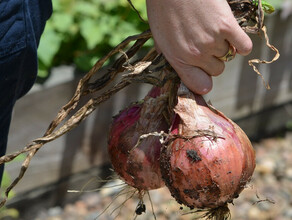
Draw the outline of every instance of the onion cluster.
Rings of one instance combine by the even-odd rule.
[[[237,198],[251,178],[255,167],[255,152],[246,134],[233,122],[222,113],[206,103],[202,96],[193,94],[182,84],[176,92],[176,102],[173,107],[172,121],[170,126],[166,121],[163,113],[168,106],[165,100],[165,94],[173,94],[166,92],[165,88],[153,88],[142,102],[136,103],[124,110],[114,118],[109,137],[109,153],[114,169],[125,182],[141,191],[156,189],[165,185],[167,186],[172,196],[180,203],[192,208],[205,208],[216,209],[223,206]],[[166,136],[162,145],[159,141],[159,137],[150,135],[154,132],[158,133],[162,131]],[[141,140],[140,136],[150,134],[146,138]]]

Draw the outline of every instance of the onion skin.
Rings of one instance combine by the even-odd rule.
[[[161,170],[163,178],[173,197],[180,203],[192,208],[215,208],[223,206],[237,198],[246,185],[250,180],[255,167],[255,153],[251,144],[245,133],[233,122],[220,112],[207,105],[202,96],[196,95],[192,93],[185,87],[181,86],[178,92],[178,101],[175,107],[175,118],[170,133],[170,137],[176,135],[179,137],[173,139],[169,139],[168,144],[162,149],[161,156]],[[209,134],[203,135],[205,129],[215,134],[212,138]]]
[[[134,148],[138,141],[141,135],[150,133],[163,131],[168,132],[169,127],[164,118],[162,113],[164,104],[162,88],[154,87],[152,89],[144,99],[144,101],[133,105],[119,113],[119,115],[114,118],[110,131],[108,147],[109,155],[114,169],[121,178],[128,184],[140,190],[150,190],[159,188],[165,185],[164,184],[160,170],[160,153],[162,145],[161,144],[158,137],[150,136],[142,140],[141,144]]]

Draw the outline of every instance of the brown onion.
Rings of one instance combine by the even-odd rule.
[[[255,153],[251,144],[245,133],[233,122],[220,112],[206,104],[202,96],[191,93],[187,88],[182,85],[179,89],[178,94],[178,101],[175,107],[175,119],[171,129],[168,144],[162,149],[161,158],[161,169],[163,178],[173,197],[180,203],[192,208],[215,208],[224,206],[238,196],[252,176],[255,166]]]
[[[164,118],[162,112],[164,110],[165,102],[165,98],[163,98],[163,90],[155,86],[144,99],[144,101],[133,105],[119,113],[114,119],[110,131],[108,149],[111,161],[114,169],[123,180],[128,184],[140,190],[149,190],[159,188],[164,186],[160,171],[160,158],[161,144],[158,137],[152,136],[151,135],[142,141],[139,145],[135,147],[141,135],[163,131],[167,132],[169,127]]]

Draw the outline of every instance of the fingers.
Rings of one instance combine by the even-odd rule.
[[[175,65],[171,64],[178,74],[183,83],[193,92],[197,94],[203,95],[211,91],[212,87],[212,79],[210,75],[209,75],[201,69],[197,67],[192,66],[183,64],[179,64]]]
[[[158,53],[162,52],[165,57],[176,71],[184,83],[194,92],[200,94],[205,94],[211,90],[212,86],[212,76],[216,76],[222,73],[225,67],[225,63],[217,58],[224,57],[229,51],[229,45],[233,45],[236,49],[236,52],[242,55],[246,55],[250,53],[252,48],[252,43],[249,37],[244,32],[237,23],[227,2],[223,0],[217,2],[210,0],[187,1],[165,0],[158,1],[152,0],[147,0],[147,10],[150,26]],[[203,7],[196,7],[198,3]]]
[[[225,40],[235,47],[237,49],[237,53],[238,53],[244,56],[248,55],[252,50],[252,42],[248,35],[244,32],[240,26],[235,18],[231,9],[226,1],[224,1],[226,11],[225,12],[225,16],[220,16],[220,27],[221,33]]]
[[[244,56],[248,55],[252,50],[253,45],[251,40],[247,34],[243,31],[236,21],[235,17],[230,24],[227,26],[230,26],[230,28],[227,28],[227,31],[225,35],[226,40],[237,49],[237,53],[238,53]]]
[[[216,57],[223,57],[228,52],[230,44],[225,40],[223,39],[219,42],[218,42],[216,50],[215,50],[213,55]]]
[[[210,58],[209,59],[205,59],[207,60],[199,66],[205,72],[209,74],[207,75],[213,76],[217,76],[224,72],[225,67],[225,63],[214,56],[210,56]]]

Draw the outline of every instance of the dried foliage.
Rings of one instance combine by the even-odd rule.
[[[118,45],[105,56],[96,62],[92,68],[79,82],[73,96],[69,102],[62,107],[53,121],[51,122],[43,136],[32,141],[21,150],[1,157],[0,160],[0,165],[12,161],[20,154],[26,154],[26,157],[20,169],[19,174],[5,191],[5,196],[0,203],[0,208],[6,203],[9,193],[18,183],[21,180],[29,166],[30,162],[40,148],[42,148],[45,144],[50,142],[65,134],[77,126],[84,120],[102,103],[127,86],[133,83],[149,83],[158,86],[163,86],[165,82],[171,79],[177,79],[177,74],[171,74],[164,76],[164,80],[161,80],[162,69],[171,68],[162,55],[160,55],[153,49],[143,57],[137,60],[132,59],[134,56],[152,36],[149,30],[140,34],[128,37]],[[276,52],[275,57],[270,61],[255,59],[249,61],[249,63],[260,76],[263,77],[254,64],[265,63],[269,63],[273,62],[279,58],[279,53],[277,49],[270,44],[266,33],[266,29],[263,24],[264,18],[260,0],[257,5],[252,4],[253,1],[247,0],[228,0],[232,10],[239,23],[246,32],[259,34],[261,30],[264,32],[267,46]],[[100,71],[106,61],[121,52],[121,55],[107,72],[103,75],[99,77]],[[107,90],[98,95],[96,93],[112,83],[115,78],[120,75],[122,76],[118,83],[114,85]],[[77,109],[77,105],[81,99],[90,94],[94,95],[85,104]],[[71,117],[67,117],[72,110],[78,110]],[[133,42],[133,46],[128,46]]]
[[[5,191],[6,197],[1,201],[0,206],[2,206],[6,203],[9,193],[17,184],[22,178],[29,166],[31,160],[40,148],[45,144],[54,140],[68,132],[74,128],[97,108],[97,106],[107,100],[113,95],[119,91],[132,83],[150,83],[159,86],[163,85],[164,81],[161,81],[158,76],[162,68],[168,67],[165,60],[161,55],[157,55],[156,51],[152,50],[141,59],[130,64],[130,60],[142,47],[151,36],[150,30],[135,36],[130,36],[118,45],[104,57],[98,61],[93,67],[80,81],[73,96],[69,102],[62,107],[55,118],[50,124],[43,136],[32,141],[21,150],[1,157],[0,160],[0,164],[6,163],[11,161],[21,154],[26,153],[27,155],[22,165],[18,176]],[[85,105],[81,106],[75,114],[69,118],[66,118],[72,110],[76,109],[77,105],[81,99],[89,94],[93,94],[109,85],[118,75],[122,75],[121,81],[98,96],[90,99]],[[122,53],[122,54],[105,74],[94,81],[92,81],[95,75],[98,75],[100,70],[106,61],[118,53]],[[136,42],[125,52],[121,52],[133,41]],[[168,75],[167,78],[170,79],[177,76],[172,75]]]

